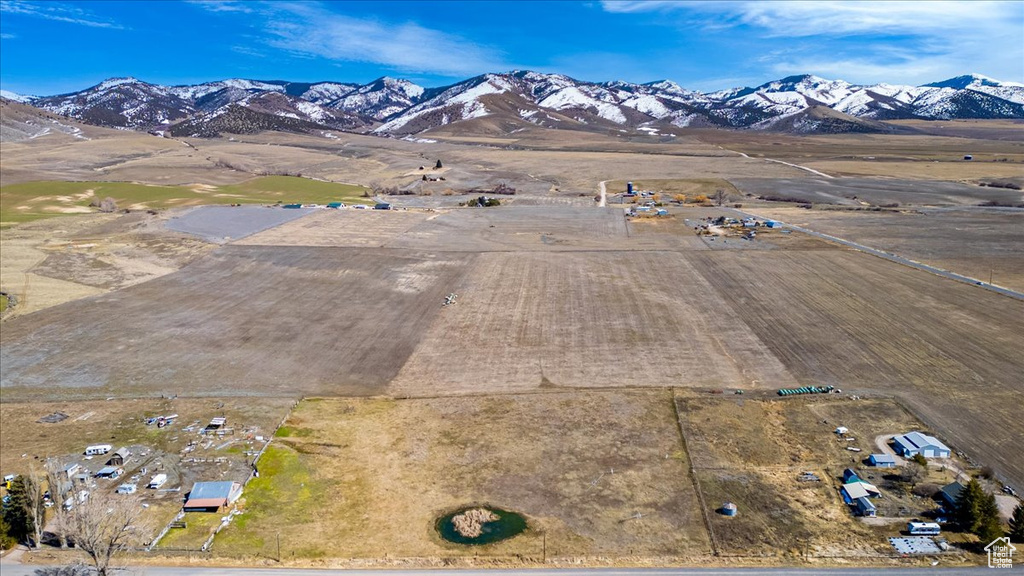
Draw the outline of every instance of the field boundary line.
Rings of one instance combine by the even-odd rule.
[[[979,287],[998,294],[1020,300],[1024,300],[1024,293],[992,284],[986,283],[981,280],[919,262],[897,254],[887,252],[835,236],[819,232],[798,226],[737,209],[733,209],[738,213],[766,220],[772,220],[778,222],[787,228],[851,248],[863,253],[881,258],[908,267],[966,284]]]
[[[702,519],[709,537],[709,541],[712,553],[716,557],[720,556],[720,552],[711,523],[705,499],[702,492],[694,464],[687,446],[683,424],[679,413],[678,404],[674,388],[669,388],[669,392],[678,431],[679,431],[680,441],[687,458],[690,478],[696,493],[701,511]]]

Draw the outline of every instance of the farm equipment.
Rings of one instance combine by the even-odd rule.
[[[835,388],[831,386],[824,387],[810,386],[795,388],[781,388],[776,392],[780,396],[802,395],[809,394],[825,394],[832,393]]]

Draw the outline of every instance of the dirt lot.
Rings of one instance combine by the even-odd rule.
[[[214,396],[330,394],[371,394],[379,391],[397,372],[440,310],[442,299],[459,281],[471,255],[437,255],[330,248],[228,246],[213,253],[178,272],[104,296],[81,300],[5,321],[2,335],[3,391],[4,401],[57,393],[66,398],[149,396],[163,393]]]
[[[246,498],[244,515],[214,541],[215,555],[275,556],[276,534],[280,531],[282,555],[287,559],[380,557],[387,553],[409,557],[518,556],[541,559],[546,534],[547,557],[705,556],[709,550],[668,390],[639,391],[575,392],[431,400],[342,399],[305,401],[293,412]],[[505,542],[479,547],[463,547],[443,543],[434,530],[434,520],[448,510],[475,503],[488,504],[526,515],[528,532]]]
[[[755,213],[856,242],[988,282],[990,275],[995,284],[1024,292],[1024,255],[1020,252],[1024,242],[1024,211],[986,208],[975,208],[960,210],[937,210],[925,209],[882,212],[808,210],[777,207],[769,208],[751,208]]]

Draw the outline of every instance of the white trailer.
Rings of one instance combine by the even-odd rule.
[[[158,489],[164,485],[167,481],[167,475],[162,473],[153,476],[147,486],[150,489]]]

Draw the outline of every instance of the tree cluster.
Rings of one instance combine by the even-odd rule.
[[[955,506],[954,515],[955,521],[962,530],[977,535],[981,542],[988,543],[1004,535],[998,509],[994,495],[985,492],[976,478],[972,478],[960,493]]]

